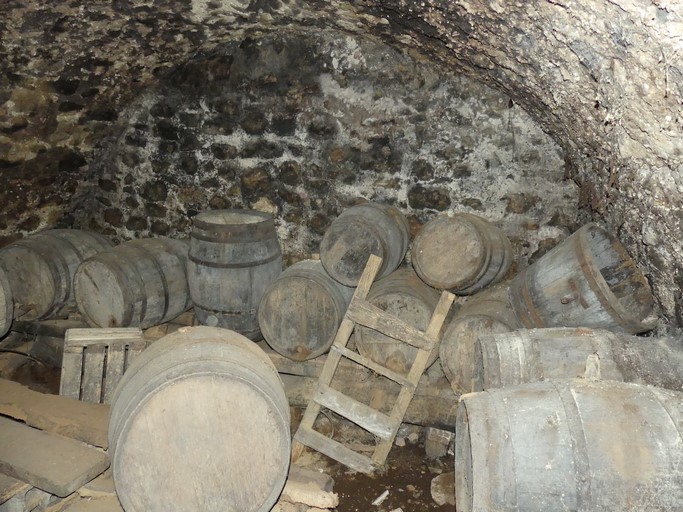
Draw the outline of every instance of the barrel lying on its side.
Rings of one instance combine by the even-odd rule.
[[[510,299],[516,315],[524,327],[581,327],[600,328],[634,334],[646,331],[652,328],[656,319],[653,315],[654,300],[646,279],[620,242],[611,234],[596,224],[592,223],[584,226],[515,277],[510,283]]]
[[[58,317],[76,311],[76,302],[73,287],[74,276],[80,264],[89,257],[108,249],[113,245],[109,239],[101,235],[87,231],[71,229],[54,229],[38,233],[12,243],[0,250],[0,268],[4,270],[11,288],[15,305],[14,316],[25,321]]]
[[[395,207],[378,203],[366,203],[353,206],[342,212],[331,224],[325,233],[320,245],[320,259],[325,269],[332,278],[347,286],[356,286],[371,254],[382,257],[382,263],[376,279],[387,276],[399,266],[408,248],[409,240],[409,226],[403,214]]]
[[[163,323],[176,317],[191,306],[186,273],[187,256],[189,244],[186,240],[176,240],[168,238],[150,238],[130,241],[96,255],[83,262],[76,272],[74,283],[76,298],[80,312],[90,325],[98,327],[122,327],[137,326],[144,328]]]
[[[480,336],[475,342],[473,391],[502,387],[548,379],[587,377],[647,384],[679,391],[683,390],[683,341],[675,338],[645,338],[610,331],[581,328],[549,328],[545,329],[519,330],[507,333]]]
[[[439,293],[423,283],[410,268],[402,268],[373,283],[368,293],[367,301],[381,309],[388,312],[421,331],[425,332],[439,299]],[[412,366],[418,352],[417,348],[371,329],[359,325],[354,331],[354,338],[357,350],[364,356],[399,373],[406,374]],[[427,367],[434,363],[439,353],[437,343],[427,363]]]
[[[634,384],[577,379],[565,381],[545,381],[469,394],[461,397],[456,420],[455,487],[458,512],[547,512],[551,511],[662,512],[680,510],[683,503],[683,393]]]
[[[521,327],[513,312],[509,302],[507,285],[502,283],[475,296],[458,311],[448,326],[442,338],[439,350],[441,365],[446,376],[451,384],[452,389],[458,394],[472,391],[474,373],[475,341],[481,335],[501,333],[512,331]]]
[[[259,326],[264,337],[269,346],[279,353],[291,359],[301,361],[317,357],[329,350],[354,292],[353,288],[344,286],[327,275],[320,261],[306,260],[290,266],[267,288],[259,304],[258,313]]]
[[[504,232],[483,218],[475,215],[464,213],[458,213],[452,216],[441,215],[429,221],[416,236],[411,253],[412,264],[420,278],[431,286],[440,289],[447,289],[460,295],[469,295],[498,282],[505,276],[512,263],[512,246]]]
[[[154,512],[204,510],[240,512],[269,512],[276,501],[284,485],[289,466],[291,453],[289,405],[276,369],[262,349],[240,334],[221,328],[200,326],[183,328],[160,339],[139,355],[123,377],[112,400],[109,428],[109,448],[114,481],[119,499],[127,512]]]

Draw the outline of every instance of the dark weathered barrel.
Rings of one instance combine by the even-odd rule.
[[[325,233],[320,248],[320,259],[325,269],[332,278],[347,286],[357,286],[370,254],[380,256],[383,261],[377,277],[379,279],[389,274],[397,268],[405,256],[409,242],[409,229],[407,221],[401,212],[392,206],[376,203],[365,203],[348,208],[333,221]]]
[[[5,272],[12,290],[14,303],[14,315],[24,321],[58,317],[76,311],[76,305],[73,289],[73,279],[80,262],[99,252],[110,248],[113,244],[108,238],[92,232],[72,229],[55,229],[38,233],[14,242],[0,250],[0,266]]]
[[[268,345],[279,353],[291,359],[301,361],[316,357],[328,351],[334,339],[354,291],[331,278],[318,260],[305,260],[290,266],[267,288],[259,304],[258,315],[260,329]]]
[[[291,451],[289,406],[277,371],[264,351],[242,335],[222,328],[200,326],[183,328],[158,340],[138,356],[124,375],[112,399],[109,427],[109,450],[114,481],[118,497],[126,512],[209,511],[269,512],[275,503],[284,485],[289,467]]]
[[[508,333],[480,336],[475,343],[475,374],[473,391],[502,387],[547,379],[585,377],[647,384],[679,391],[683,390],[683,340],[672,338],[647,338],[609,331],[583,328],[550,328],[544,329],[520,330]]]
[[[502,283],[471,298],[454,316],[443,335],[441,342],[439,353],[442,368],[456,394],[472,392],[472,380],[475,376],[474,371],[475,343],[478,337],[487,334],[492,334],[512,331],[521,327],[513,312],[509,301],[507,283]]]
[[[635,384],[576,379],[567,381],[545,381],[469,394],[461,397],[456,419],[455,487],[458,512],[547,512],[551,511],[664,512],[680,510],[683,505],[683,441],[683,393]]]
[[[408,324],[422,331],[426,330],[440,296],[439,292],[425,285],[417,276],[412,269],[402,268],[373,283],[366,298],[370,303],[396,316]],[[366,327],[358,326],[354,331],[355,346],[360,353],[376,362],[397,372],[405,374],[411,367],[418,353],[417,348]],[[438,344],[428,361],[428,366],[434,363],[438,356]]]
[[[0,269],[0,337],[4,336],[9,330],[12,324],[13,320],[14,305],[10,282],[7,277],[4,270]]]
[[[272,216],[267,213],[250,210],[214,210],[201,213],[194,217],[188,266],[188,280],[197,318],[202,324],[232,329],[252,339],[259,339],[261,335],[258,323],[258,305],[265,291],[282,271],[282,255]]]
[[[171,320],[191,306],[186,273],[187,257],[189,245],[187,240],[176,240],[168,238],[149,238],[129,241],[94,256],[83,262],[78,269],[74,278],[75,295],[79,310],[89,325],[100,327],[122,327],[137,326],[145,328]]]
[[[651,329],[653,325],[653,299],[648,283],[634,261],[616,238],[596,224],[592,223],[584,226],[515,277],[510,284],[511,302],[517,316],[525,327],[584,327],[601,328],[634,334]]]
[[[411,261],[418,275],[429,285],[439,289],[447,289],[455,293],[465,295],[472,294],[487,286],[498,282],[507,274],[512,262],[512,247],[504,232],[483,218],[475,215],[464,213],[458,213],[452,216],[441,215],[427,222],[415,238],[411,252]]]

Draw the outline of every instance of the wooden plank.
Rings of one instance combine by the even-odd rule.
[[[87,403],[63,396],[40,393],[32,390],[18,383],[4,379],[0,379],[0,414],[14,418],[36,428],[75,439],[102,448],[107,448],[107,439],[109,407],[105,405]]]
[[[31,486],[26,483],[4,474],[0,473],[0,505],[17,495],[28,490]]]
[[[6,474],[24,481],[49,493],[62,497],[67,496],[105,470],[109,465],[108,457],[104,452],[87,446],[77,441],[41,431],[7,418],[0,418],[0,437],[3,441],[0,445],[0,470]]]
[[[65,343],[68,347],[90,347],[96,345],[108,345],[115,342],[120,343],[140,341],[143,337],[141,329],[137,327],[129,328],[73,328],[68,330],[66,334]]]
[[[127,346],[126,355],[124,366],[124,373],[130,365],[135,359],[147,346],[147,339],[142,341],[129,343]]]
[[[320,383],[313,398],[317,403],[350,420],[366,430],[383,439],[388,439],[392,434],[395,428],[395,421],[391,419],[386,415],[367,405]]]
[[[81,319],[57,319],[37,321],[27,321],[15,320],[12,325],[12,331],[33,335],[39,335],[53,337],[64,338],[66,331],[70,329],[87,327],[87,324]]]
[[[412,386],[412,384],[406,377],[367,358],[345,347],[338,346],[334,344],[330,348],[343,356],[355,362],[360,365],[370,369],[378,374],[388,378],[397,383],[404,386]]]
[[[60,382],[60,395],[76,399],[79,399],[81,394],[81,382],[83,367],[83,350],[78,347],[74,349],[65,348],[63,355]]]
[[[439,301],[433,313],[429,324],[425,332],[426,336],[431,339],[437,339],[451,307],[455,297],[451,292],[443,291]]]
[[[362,300],[358,300],[354,297],[351,302],[347,311],[347,317],[356,323],[378,331],[390,337],[404,342],[417,348],[429,348],[433,345],[434,341],[429,339],[425,333],[412,326],[409,325],[394,316],[366,301]]]
[[[126,353],[126,349],[125,345],[116,346],[112,345],[108,349],[106,361],[106,370],[104,384],[104,389],[102,403],[109,404],[115,389],[119,382],[124,372],[124,368]]]
[[[86,402],[95,403],[101,403],[102,399],[102,385],[104,365],[104,361],[106,353],[106,346],[102,345],[92,345],[84,348],[83,369],[82,375],[80,399]]]
[[[335,460],[343,463],[355,471],[366,473],[371,473],[376,469],[369,458],[351,450],[338,442],[312,430],[300,427],[295,434],[295,439],[302,443]]]

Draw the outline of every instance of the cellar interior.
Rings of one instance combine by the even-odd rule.
[[[615,236],[630,252],[653,291],[657,321],[649,335],[678,335],[683,326],[683,9],[676,1],[654,0],[508,2],[475,0],[363,0],[222,0],[63,2],[7,0],[0,18],[0,105],[1,247],[50,228],[77,228],[101,233],[116,243],[147,237],[187,238],[196,214],[210,209],[252,209],[272,214],[285,266],[318,255],[323,234],[341,211],[367,200],[394,206],[407,217],[412,238],[427,221],[443,213],[463,212],[481,216],[504,231],[512,244],[514,258],[509,276],[529,266],[587,222],[596,222]]]

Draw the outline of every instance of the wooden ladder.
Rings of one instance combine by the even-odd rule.
[[[292,457],[294,461],[300,456],[305,445],[357,471],[369,474],[384,465],[406,411],[432,352],[439,339],[439,334],[454,298],[452,294],[444,291],[432,316],[426,331],[422,332],[365,300],[382,262],[380,257],[371,255],[338,331],[319,377],[318,382],[294,438]],[[342,357],[346,358],[368,369],[401,385],[401,389],[391,411],[388,415],[329,387]],[[417,355],[407,375],[400,374],[373,361],[346,347],[356,323],[418,348]],[[376,436],[379,440],[375,446],[371,457],[363,455],[313,429],[313,426],[322,406],[351,421]]]

